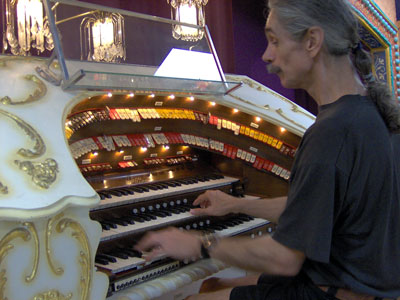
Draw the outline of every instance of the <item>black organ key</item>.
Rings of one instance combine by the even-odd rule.
[[[171,183],[176,185],[174,186],[181,186],[181,183],[177,181],[172,181],[168,182],[171,184]]]
[[[109,261],[108,263],[108,260],[100,258],[100,256],[99,258],[97,254],[95,258],[95,263],[97,263],[103,265],[108,265]]]
[[[164,184],[170,187],[174,187],[178,186],[177,183],[171,182],[165,182]]]
[[[105,198],[112,198],[112,195],[108,193],[105,191],[101,192],[98,192],[99,195],[104,197]]]
[[[117,248],[121,251],[125,253],[129,256],[132,257],[136,257],[140,258],[142,257],[142,253],[139,251],[133,249],[127,248]]]
[[[133,218],[128,216],[124,217],[121,217],[121,219],[127,222],[127,223],[131,225],[135,224],[135,222]]]
[[[243,223],[243,221],[234,219],[229,222],[231,222],[236,225],[239,225]]]
[[[103,230],[110,230],[111,228],[108,224],[104,224],[104,223],[100,221],[101,226]]]
[[[152,214],[159,217],[163,218],[167,217],[167,214],[164,213],[159,211],[151,211],[151,215]]]
[[[119,192],[122,196],[126,196],[130,194],[125,190],[121,188],[117,188],[119,189],[115,189],[114,191]]]
[[[114,223],[108,220],[103,220],[99,222],[109,226],[111,228],[115,228],[113,229],[117,228],[117,225]]]
[[[122,252],[117,250],[114,250],[110,252],[110,255],[114,256],[121,259],[128,259],[129,257],[128,255]]]
[[[108,260],[106,261],[113,263],[117,261],[116,258],[107,254],[101,253],[97,254],[96,257],[98,257],[104,260]]]
[[[129,224],[129,223],[121,218],[114,218],[116,219],[111,219],[111,221],[119,225],[124,226],[128,226]]]
[[[158,190],[159,188],[153,185],[147,185],[146,187],[151,190]]]
[[[114,190],[108,190],[107,192],[112,195],[114,196],[121,197],[122,195],[122,193],[118,191]]]
[[[146,191],[146,189],[141,187],[130,187],[129,189],[135,192],[142,193]]]
[[[129,217],[129,218],[133,219],[135,221],[142,223],[146,221],[147,220],[139,216],[134,215]]]
[[[124,192],[128,194],[126,195],[133,195],[134,193],[131,189],[127,188],[120,188],[120,190],[124,191]]]
[[[169,211],[175,214],[179,214],[185,211],[183,208],[181,209],[178,207],[170,208],[172,207],[168,208],[168,212]]]

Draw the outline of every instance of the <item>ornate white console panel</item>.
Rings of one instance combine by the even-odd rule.
[[[35,67],[46,62],[33,58],[0,56],[0,255],[0,300],[104,300],[108,286],[108,279],[104,274],[96,272],[94,268],[94,256],[99,242],[101,229],[99,224],[89,219],[89,208],[97,204],[99,200],[97,195],[82,176],[71,156],[64,133],[64,122],[68,107],[86,96],[67,93],[43,80],[36,74]]]

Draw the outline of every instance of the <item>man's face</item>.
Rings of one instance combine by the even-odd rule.
[[[285,29],[281,25],[273,9],[272,9],[266,22],[265,31],[266,37],[268,41],[268,45],[262,57],[263,61],[267,62],[268,64],[267,68],[270,73],[274,73],[279,76],[282,86],[289,88],[305,88],[305,80],[307,80],[307,75],[311,67],[311,62],[304,47],[304,43],[295,41]]]

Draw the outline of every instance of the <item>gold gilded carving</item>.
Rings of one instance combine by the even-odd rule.
[[[26,158],[30,158],[31,159],[39,157],[45,153],[46,147],[42,139],[38,133],[27,123],[18,117],[10,113],[0,109],[0,114],[2,114],[16,122],[19,127],[35,142],[35,144],[32,150],[23,148],[19,149],[17,153],[21,156]]]
[[[35,296],[34,296],[32,300],[68,300],[72,298],[72,293],[67,294],[67,296],[65,296],[58,291],[56,290],[52,290],[42,293],[38,294]]]
[[[25,172],[32,177],[32,181],[37,185],[42,188],[48,189],[52,183],[56,180],[57,176],[58,168],[58,164],[54,159],[48,158],[43,163],[27,161],[23,161],[15,160],[14,162],[21,170]]]
[[[276,111],[280,116],[294,124],[299,127],[304,129],[305,131],[307,128],[291,119],[284,114],[283,110],[279,108],[279,109],[276,110]]]
[[[4,269],[0,271],[0,299],[2,300],[6,300],[9,298],[4,298],[4,293],[5,285],[7,281],[7,278],[5,276],[5,271]]]
[[[8,190],[7,186],[4,186],[0,181],[0,194],[4,194],[2,195],[8,194]]]
[[[45,238],[46,252],[48,263],[53,273],[60,276],[64,273],[64,269],[60,267],[56,268],[53,262],[52,257],[52,253],[50,245],[50,239],[52,234],[54,223],[58,222],[63,216],[63,214],[61,213],[53,218],[49,219],[47,223],[46,236]]]
[[[25,100],[19,101],[12,101],[10,97],[6,96],[0,99],[0,102],[7,105],[18,105],[25,104],[37,101],[44,97],[45,96],[47,92],[47,88],[43,81],[38,78],[37,76],[33,75],[26,75],[24,78],[29,81],[33,82],[37,85],[37,89],[34,90],[33,94],[30,94]]]
[[[15,247],[11,243],[14,239],[20,238],[25,241],[29,241],[31,237],[31,232],[27,229],[33,230],[33,235],[37,235],[36,231],[32,223],[25,223],[22,225],[27,226],[28,224],[28,229],[24,227],[20,227],[12,230],[3,237],[0,242],[0,264],[3,262],[9,251]],[[5,268],[0,271],[0,300],[8,300],[8,298],[4,296],[4,291],[6,282],[7,282],[6,272]],[[26,277],[27,278],[34,277],[36,273],[37,269],[37,262],[35,262],[33,270],[31,275]],[[35,242],[35,250],[38,253],[39,244],[37,240]],[[36,254],[34,258],[38,257]]]
[[[89,242],[86,234],[84,230],[81,225],[77,222],[69,218],[65,218],[60,221],[56,226],[56,230],[61,233],[67,228],[71,228],[72,232],[72,236],[76,239],[82,248],[80,252],[80,256],[79,263],[81,265],[82,273],[80,278],[81,296],[80,300],[86,300],[89,296],[89,291],[91,290],[92,280],[92,275],[91,270],[93,269],[92,262],[91,252]]]
[[[255,82],[249,79],[245,78],[240,78],[232,76],[230,76],[226,77],[230,80],[235,80],[242,81],[249,86],[256,89],[256,90],[274,95],[274,96],[278,97],[285,102],[292,106],[291,109],[294,112],[302,114],[314,121],[315,117],[309,113],[305,112],[301,110],[293,103],[288,99],[284,97],[278,93],[274,92]],[[285,118],[287,119],[293,123],[297,124],[299,123],[293,122],[290,118]],[[231,94],[229,95],[235,98],[237,98]],[[245,102],[250,103],[249,101],[245,101]],[[253,103],[250,104],[254,105]],[[304,128],[303,126],[300,127]]]
[[[25,277],[25,281],[29,283],[30,282],[35,278],[37,273],[39,261],[39,240],[38,236],[37,231],[33,223],[25,222],[24,221],[23,226],[27,228],[32,235],[33,237],[35,251],[34,258],[34,262],[32,270],[30,275]]]

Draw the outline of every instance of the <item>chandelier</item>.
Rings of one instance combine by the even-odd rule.
[[[2,10],[5,13],[2,15],[3,23],[3,46],[2,51],[3,53],[9,49],[13,55],[28,55],[32,47],[41,53],[47,50],[52,50],[54,45],[48,22],[47,17],[44,17],[43,6],[41,0],[2,0]]]
[[[124,19],[121,14],[115,13],[100,12],[96,11],[91,16],[83,19],[80,26],[81,34],[81,59],[86,59],[89,61],[118,62],[126,59],[125,37],[124,32]]]
[[[171,18],[176,21],[184,23],[187,23],[203,27],[205,26],[205,15],[204,8],[208,1],[209,0],[166,0],[171,6]],[[172,33],[174,38],[183,40],[188,41],[197,41],[203,38],[204,34],[204,30],[180,25],[173,25]]]

